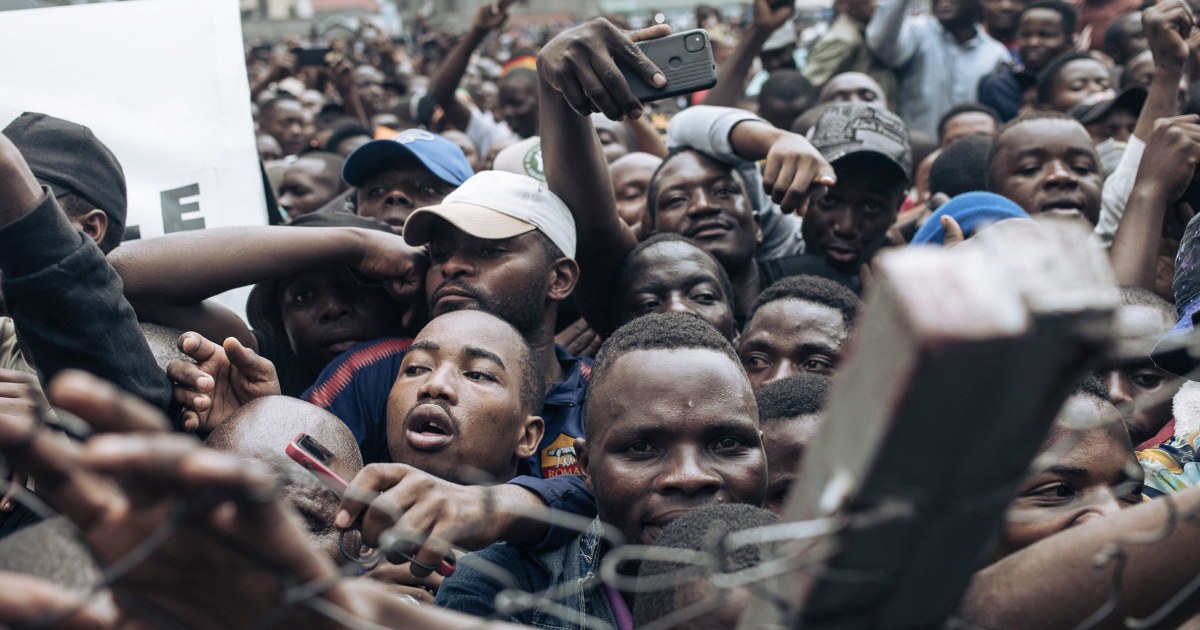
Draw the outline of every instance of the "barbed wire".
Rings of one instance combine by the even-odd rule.
[[[639,545],[625,545],[618,531],[610,526],[595,529],[607,550],[596,574],[581,580],[563,582],[537,592],[522,591],[512,569],[472,557],[471,567],[502,585],[494,600],[498,618],[536,611],[580,621],[585,628],[609,628],[607,621],[559,602],[608,585],[626,593],[650,592],[651,587],[639,583],[635,576],[621,574],[618,567],[627,562],[665,561],[704,568],[708,575],[700,579],[714,590],[714,596],[670,613],[643,626],[647,630],[658,630],[678,626],[710,613],[725,604],[732,589],[749,588],[788,619],[799,613],[795,603],[762,586],[785,575],[819,572],[824,580],[881,581],[886,577],[880,572],[837,569],[804,560],[808,546],[794,545],[791,552],[768,558],[758,565],[730,573],[719,571],[721,555],[746,545],[814,539],[855,528],[872,526],[881,520],[913,518],[918,507],[910,502],[896,501],[850,517],[834,517],[776,524],[729,533],[717,553]],[[110,589],[122,604],[161,627],[187,627],[155,605],[120,587],[120,580],[156,552],[184,523],[213,506],[207,501],[180,502],[160,528],[103,570],[102,576],[73,609],[53,612],[27,627],[50,628],[74,614]],[[1200,507],[1184,511],[1166,494],[1167,516],[1159,526],[1125,536],[1102,549],[1095,557],[1096,577],[1110,579],[1109,597],[1076,626],[1081,629],[1094,628],[1110,616],[1122,599],[1129,545],[1154,545],[1167,539],[1177,527],[1200,516]],[[374,630],[384,626],[359,617],[322,596],[335,582],[326,579],[298,585],[290,575],[246,546],[209,529],[204,532],[278,576],[284,585],[279,608],[256,627],[274,627],[299,607],[307,608],[341,626]],[[520,517],[577,534],[588,532],[595,520],[543,506],[519,509]],[[1150,628],[1174,614],[1200,587],[1199,575],[1147,617],[1123,620],[1126,628]],[[5,479],[0,479],[0,489],[43,519],[57,513],[32,492]],[[696,575],[680,569],[674,577],[655,576],[654,590],[675,589],[697,581]],[[973,499],[983,502],[998,500],[994,493],[1012,494],[1008,486],[985,491]],[[948,628],[985,629],[955,616],[947,621]],[[491,518],[501,508],[488,492],[484,513]],[[1173,393],[1157,393],[1141,404],[1150,405],[1169,400]],[[1055,448],[1070,448],[1083,437],[1073,435]],[[1096,425],[1078,422],[1070,428],[1086,431]],[[75,424],[71,433],[80,438],[88,434]],[[35,427],[34,431],[51,430],[60,422]],[[392,510],[389,515],[397,519],[403,515]],[[81,544],[86,544],[81,533],[75,530]],[[1187,377],[1200,377],[1200,368]]]

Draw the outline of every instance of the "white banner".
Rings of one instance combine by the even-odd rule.
[[[143,0],[0,12],[0,48],[6,61],[0,65],[0,129],[24,111],[42,112],[87,126],[115,153],[125,172],[129,201],[127,228],[144,238],[179,231],[231,225],[266,224],[266,212],[254,138],[237,0]]]

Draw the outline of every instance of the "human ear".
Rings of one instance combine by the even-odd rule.
[[[562,301],[568,298],[575,287],[579,277],[579,266],[575,260],[568,258],[559,258],[551,264],[549,271],[548,298],[555,301]]]
[[[98,245],[103,241],[107,231],[108,218],[106,213],[99,209],[93,209],[88,212],[72,220],[73,224],[82,231]]]
[[[527,416],[523,421],[520,428],[520,434],[516,454],[519,459],[526,459],[532,457],[537,453],[538,446],[544,434],[545,426],[544,420],[538,416]]]
[[[761,220],[756,212],[753,217],[755,234],[755,241],[757,245],[761,245],[763,241],[763,233],[762,229]]]

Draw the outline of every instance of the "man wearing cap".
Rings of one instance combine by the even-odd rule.
[[[861,103],[841,103],[828,108],[809,133],[809,139],[833,167],[838,180],[827,193],[810,206],[802,224],[806,255],[782,260],[771,270],[783,276],[810,273],[840,280],[857,290],[862,290],[858,277],[862,264],[870,259],[883,244],[887,230],[895,221],[909,184],[912,170],[912,157],[907,130],[901,120],[893,113]]]
[[[528,341],[548,386],[545,404],[546,435],[525,472],[543,478],[576,472],[570,445],[581,433],[580,407],[589,370],[587,360],[575,358],[553,343],[558,304],[570,295],[578,277],[575,226],[568,208],[542,183],[528,177],[500,171],[487,171],[474,175],[437,205],[423,208],[409,216],[403,235],[409,245],[428,247],[430,265],[424,280],[429,315],[433,317],[455,310],[478,309],[494,314],[513,325]],[[402,354],[390,353],[383,359],[371,343],[330,363],[303,398],[330,411],[346,422],[360,439],[365,461],[388,461],[386,450],[387,396],[399,372]]]
[[[389,223],[395,233],[402,233],[406,218],[418,208],[436,204],[474,173],[460,148],[445,138],[424,130],[411,129],[400,133],[391,139],[374,140],[356,149],[347,159],[344,165],[342,175],[346,183],[355,187],[354,204],[356,214]]]
[[[73,226],[87,234],[106,255],[119,245],[124,234],[127,208],[126,186],[122,168],[114,155],[87,127],[40,113],[25,112],[2,131],[22,154],[39,183],[49,188]]]
[[[0,139],[0,269],[6,306],[29,354],[25,357],[37,366],[47,381],[63,369],[83,369],[113,381],[116,385],[165,411],[171,401],[171,384],[156,363],[130,305],[121,295],[121,282],[95,241],[119,243],[125,208],[125,191],[119,163],[87,128],[41,114],[25,113],[6,129]],[[68,221],[55,197],[68,194],[87,200],[87,206],[108,218],[103,221],[94,213],[89,220],[93,225],[107,225],[89,238]],[[18,143],[31,152],[32,170],[18,148]]]

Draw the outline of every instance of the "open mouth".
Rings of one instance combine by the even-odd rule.
[[[1078,213],[1082,213],[1083,208],[1083,204],[1081,200],[1070,198],[1056,199],[1045,201],[1040,206],[1040,211],[1044,213],[1071,214]]]
[[[430,403],[420,405],[411,412],[406,421],[405,438],[409,445],[416,450],[427,451],[435,451],[446,447],[453,441],[455,434],[454,424],[447,411],[435,404]]]

